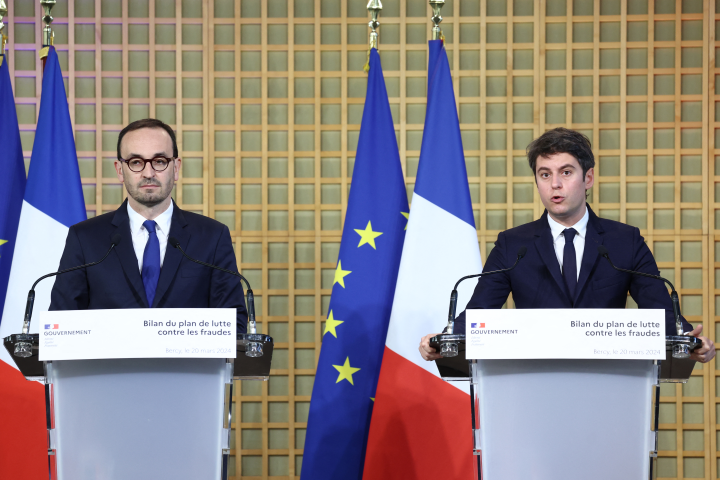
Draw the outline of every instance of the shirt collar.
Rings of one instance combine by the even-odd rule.
[[[589,221],[589,210],[586,205],[586,210],[584,215],[576,224],[571,227],[566,227],[555,221],[548,213],[547,217],[548,221],[551,231],[552,237],[554,240],[561,236],[563,231],[567,228],[574,228],[577,232],[581,239],[584,239],[586,234],[588,221]]]
[[[164,212],[154,219],[157,225],[156,228],[166,235],[169,235],[170,226],[174,207],[172,200],[169,206]],[[134,235],[140,232],[144,228],[143,224],[147,219],[134,210],[128,201],[127,207],[131,233]]]

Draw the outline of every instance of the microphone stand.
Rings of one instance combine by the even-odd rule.
[[[28,294],[25,313],[22,330],[22,334],[13,335],[15,341],[14,356],[22,358],[27,358],[32,356],[33,345],[39,343],[39,337],[29,333],[32,314],[34,306],[35,294],[35,288],[40,281],[50,277],[59,275],[83,268],[94,266],[104,261],[116,245],[120,244],[121,236],[117,234],[112,237],[112,244],[104,256],[98,261],[79,266],[74,267],[51,273],[45,275],[36,280],[32,286]]]
[[[465,334],[454,334],[454,328],[458,294],[457,289],[460,283],[468,279],[486,276],[501,273],[508,272],[514,269],[525,255],[527,251],[527,247],[523,246],[519,249],[515,263],[509,268],[465,276],[459,279],[456,283],[451,293],[448,319],[448,323],[443,333],[431,338],[429,343],[445,358],[458,356],[459,350],[458,344],[465,341]]]
[[[236,272],[217,266],[197,260],[191,257],[185,252],[176,238],[171,237],[167,240],[169,244],[180,251],[184,257],[193,262],[214,269],[239,277],[247,286],[247,293],[248,329],[248,333],[244,334],[238,334],[237,339],[244,345],[246,345],[245,355],[249,357],[263,357],[263,343],[272,342],[272,338],[266,335],[258,334],[255,318],[254,295],[248,280],[242,275]]]
[[[598,253],[608,261],[613,269],[625,273],[647,277],[663,281],[669,285],[671,290],[670,296],[672,303],[676,327],[676,335],[666,335],[666,347],[671,345],[672,357],[678,359],[686,359],[690,357],[691,352],[701,345],[701,341],[697,338],[689,335],[689,332],[684,332],[681,319],[681,313],[678,294],[673,284],[668,280],[660,276],[616,267],[610,258],[607,248],[603,245],[598,245]]]

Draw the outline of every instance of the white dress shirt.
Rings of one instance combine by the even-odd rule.
[[[135,211],[128,202],[127,207],[132,240],[133,245],[138,262],[139,271],[142,272],[143,260],[145,247],[149,238],[149,234],[143,224],[147,219]],[[173,204],[171,201],[168,209],[153,220],[156,222],[156,233],[159,241],[160,253],[160,266],[162,266],[167,246],[172,217],[173,208]]]
[[[573,242],[575,247],[576,255],[577,276],[579,277],[584,250],[587,229],[587,225],[589,218],[589,213],[586,205],[586,210],[584,216],[576,224],[571,227],[566,227],[557,222],[548,214],[547,218],[551,231],[555,252],[562,272],[565,241],[565,236],[561,233],[567,228],[574,228],[577,232]]]

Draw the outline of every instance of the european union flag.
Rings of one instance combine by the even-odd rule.
[[[409,209],[393,123],[378,52],[372,48],[370,55],[368,83],[350,194],[327,319],[323,333],[323,341],[312,395],[302,468],[302,478],[310,480],[335,479],[362,479],[367,437],[393,300]]]
[[[8,60],[6,56],[0,54],[0,126],[0,190],[1,194],[0,199],[0,318],[1,320],[8,285],[13,255],[26,182],[25,169],[17,116],[10,78]]]

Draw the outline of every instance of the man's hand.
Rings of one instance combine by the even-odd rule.
[[[700,335],[703,329],[703,327],[700,323],[689,335],[696,337],[702,341],[701,346],[693,351],[690,358],[703,363],[707,363],[715,357],[716,352],[714,342],[706,337]]]
[[[419,346],[419,350],[421,355],[423,359],[427,361],[431,361],[436,360],[443,357],[440,354],[436,353],[436,349],[430,346],[429,342],[431,338],[440,334],[438,333],[432,333],[434,334],[429,334],[422,338]],[[714,353],[714,346],[713,351]]]

